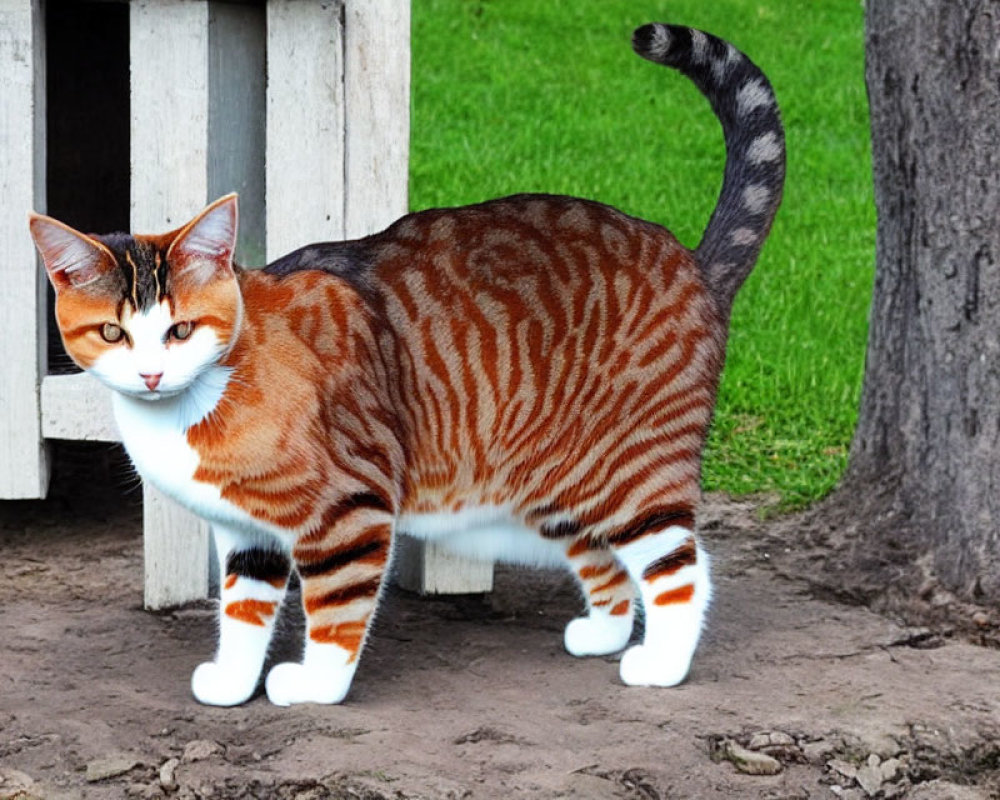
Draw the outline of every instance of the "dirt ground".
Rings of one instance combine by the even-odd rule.
[[[188,690],[190,671],[213,653],[215,626],[210,602],[157,615],[143,611],[139,496],[118,456],[89,446],[61,445],[49,500],[0,503],[0,798],[438,798],[828,798],[907,797],[922,800],[1000,798],[1000,651],[975,645],[951,628],[914,628],[861,607],[833,603],[807,572],[815,560],[794,557],[804,520],[760,521],[753,504],[709,497],[701,520],[717,583],[716,601],[689,682],[673,690],[632,689],[619,684],[615,658],[574,659],[561,649],[561,630],[581,605],[567,575],[500,569],[492,595],[422,598],[393,589],[383,607],[348,701],[342,706],[275,708],[261,695],[239,709],[198,706]],[[282,649],[295,651],[296,619],[285,619]]]

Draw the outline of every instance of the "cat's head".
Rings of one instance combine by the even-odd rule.
[[[203,371],[220,361],[234,345],[242,319],[242,300],[233,262],[238,216],[236,195],[229,195],[214,202],[181,229],[159,236],[112,234],[103,236],[85,235],[52,218],[31,213],[30,230],[56,294],[55,314],[65,347],[75,362],[107,385],[124,394],[150,400],[173,396],[187,389]]]

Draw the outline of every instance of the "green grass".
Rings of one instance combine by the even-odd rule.
[[[858,0],[658,0],[413,0],[413,104],[411,157],[411,205],[414,209],[467,203],[521,191],[564,193],[599,200],[669,227],[686,244],[695,246],[717,198],[725,158],[721,131],[707,104],[684,77],[638,59],[629,48],[630,30],[647,21],[669,21],[706,29],[734,42],[766,70],[775,85],[787,130],[788,176],[784,203],[762,258],[738,298],[733,316],[729,353],[705,467],[705,488],[739,494],[775,492],[782,507],[800,507],[824,495],[837,481],[845,465],[859,397],[874,260],[874,228],[867,109],[863,77],[863,11]]]

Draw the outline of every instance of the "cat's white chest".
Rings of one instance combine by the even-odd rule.
[[[166,495],[208,521],[221,523],[246,522],[246,515],[222,498],[217,486],[194,479],[200,460],[198,453],[188,442],[187,430],[214,411],[225,389],[227,373],[219,368],[220,372],[208,375],[182,395],[150,402],[113,392],[113,409],[124,446],[141,477]]]

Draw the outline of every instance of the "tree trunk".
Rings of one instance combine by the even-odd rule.
[[[896,547],[897,561],[920,565],[947,589],[971,601],[1000,603],[1000,258],[1000,5],[993,0],[867,0],[866,76],[871,110],[875,196],[878,217],[876,274],[860,417],[841,498],[845,492],[875,497],[899,527],[873,524],[867,545]]]

